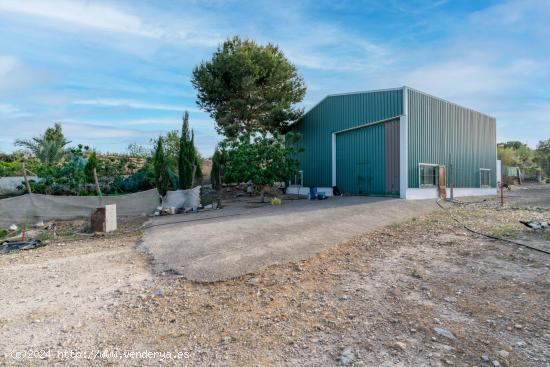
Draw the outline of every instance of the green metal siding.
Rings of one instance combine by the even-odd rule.
[[[384,124],[384,141],[385,149],[384,153],[385,171],[385,193],[396,195],[399,195],[400,189],[400,119],[395,119]]]
[[[491,187],[496,187],[496,120],[491,117],[454,104],[412,89],[408,88],[408,186],[412,188],[419,188],[419,163],[427,163],[445,165],[447,172],[447,184],[450,185],[449,165],[452,160],[455,180],[455,188],[480,188],[480,168],[491,169]]]
[[[304,151],[298,154],[304,176],[304,186],[332,187],[332,144],[331,137],[332,133],[361,125],[394,117],[402,114],[403,94],[401,89],[394,90],[376,91],[343,95],[329,96],[322,101],[305,115],[296,127],[297,132],[302,133],[302,138],[298,144]],[[363,142],[356,140],[347,148],[350,152],[362,149]],[[355,172],[341,172],[342,175],[355,174]],[[384,138],[379,143],[383,148]]]
[[[385,188],[384,130],[384,124],[378,124],[371,127],[354,130],[343,133],[336,136],[336,151],[337,185],[340,191],[357,195],[366,194],[385,194]]]

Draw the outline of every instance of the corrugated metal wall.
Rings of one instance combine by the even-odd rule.
[[[391,121],[344,132],[336,135],[336,151],[337,185],[340,191],[357,195],[399,195],[399,119]]]
[[[399,180],[400,173],[399,169],[400,151],[400,143],[399,138],[400,134],[399,123],[399,118],[388,122],[384,124],[384,131],[385,149],[384,153],[385,171],[385,193],[394,194],[399,194],[400,185]]]
[[[447,184],[450,185],[449,164],[452,160],[456,187],[473,188],[480,188],[480,168],[486,168],[491,169],[491,186],[496,187],[496,122],[494,118],[488,116],[409,88],[408,96],[408,183],[410,188],[419,188],[419,163],[427,163],[445,165],[447,169]]]
[[[332,171],[331,134],[337,131],[401,115],[402,111],[402,100],[403,94],[401,89],[377,91],[343,95],[329,96],[322,101],[305,115],[303,119],[297,125],[295,129],[303,135],[299,145],[305,149],[298,155],[304,175],[304,186],[313,186],[328,187],[332,186]],[[348,150],[361,149],[362,143],[357,142],[358,146],[350,146]],[[383,137],[381,143],[385,143]]]
[[[336,151],[337,185],[340,191],[357,195],[366,194],[383,194],[385,190],[385,164],[384,133],[385,129],[383,124],[378,124],[371,127],[353,130],[340,134],[336,135]]]

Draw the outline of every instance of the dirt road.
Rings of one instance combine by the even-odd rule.
[[[230,207],[224,210],[230,213],[226,216],[219,216],[208,219],[194,214],[189,221],[176,223],[169,225],[165,218],[152,218],[151,224],[163,224],[146,230],[143,239],[144,245],[150,252],[157,271],[171,271],[182,275],[187,279],[198,281],[219,281],[253,272],[266,266],[309,258],[320,251],[352,238],[353,236],[435,210],[436,206],[433,201],[407,201],[398,199],[366,197],[336,197],[321,201],[298,200],[286,201],[281,207],[265,206],[258,208],[233,212]],[[177,221],[179,216],[175,216],[173,221]]]
[[[128,238],[100,239],[54,244],[34,250],[0,256],[0,274],[2,293],[0,299],[0,350],[4,356],[4,363],[25,365],[55,359],[52,354],[63,351],[96,349],[104,345],[110,335],[117,333],[116,321],[112,317],[112,311],[122,303],[135,302],[136,296],[151,287],[153,277],[144,255],[135,249],[136,235]],[[23,353],[30,350],[35,351],[37,360],[24,357],[18,358],[15,353]],[[67,362],[76,364],[76,360],[68,358]]]
[[[153,365],[315,366],[319,365],[394,366],[458,366],[550,366],[550,257],[515,246],[473,235],[450,219],[449,212],[438,211],[362,235],[304,261],[271,266],[255,273],[227,281],[206,284],[193,282],[167,274],[155,276],[145,256],[135,249],[138,237],[122,239],[98,239],[45,247],[36,250],[0,256],[2,291],[0,304],[0,364],[10,365]],[[518,208],[521,201],[515,201],[513,208],[500,209],[494,200],[470,205],[447,205],[452,214],[475,229],[495,235],[516,238],[550,250],[550,233],[530,230],[517,222],[521,219],[550,219],[549,207]],[[42,359],[30,359],[21,353],[29,350],[50,352]]]

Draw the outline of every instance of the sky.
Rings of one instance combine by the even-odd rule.
[[[328,94],[409,86],[497,117],[497,141],[520,140],[534,148],[539,140],[550,138],[550,0],[492,1],[425,1],[421,0],[311,1],[180,1],[0,0],[0,152],[15,151],[14,140],[38,135],[55,122],[61,122],[66,135],[73,145],[80,143],[105,152],[124,152],[130,142],[149,146],[152,139],[171,130],[180,128],[183,111],[188,110],[198,149],[205,156],[209,156],[220,139],[209,116],[196,106],[196,92],[190,82],[193,67],[207,59],[226,38],[236,35],[263,43],[276,43],[305,79],[308,90],[302,106],[307,110]]]

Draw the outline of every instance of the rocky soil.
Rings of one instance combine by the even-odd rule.
[[[313,366],[326,365],[387,366],[550,366],[550,256],[514,245],[471,234],[452,219],[451,215],[479,231],[516,239],[550,251],[550,233],[530,230],[517,220],[550,219],[549,207],[522,206],[519,200],[502,209],[493,200],[474,204],[443,204],[448,209],[364,235],[302,262],[274,266],[230,281],[199,284],[168,274],[152,275],[146,256],[139,252],[139,236],[96,239],[47,246],[34,250],[0,256],[0,278],[3,284],[0,305],[0,364],[45,365],[54,362],[71,365],[250,365],[257,366],[280,365]],[[14,353],[32,351],[45,351],[34,360]]]

